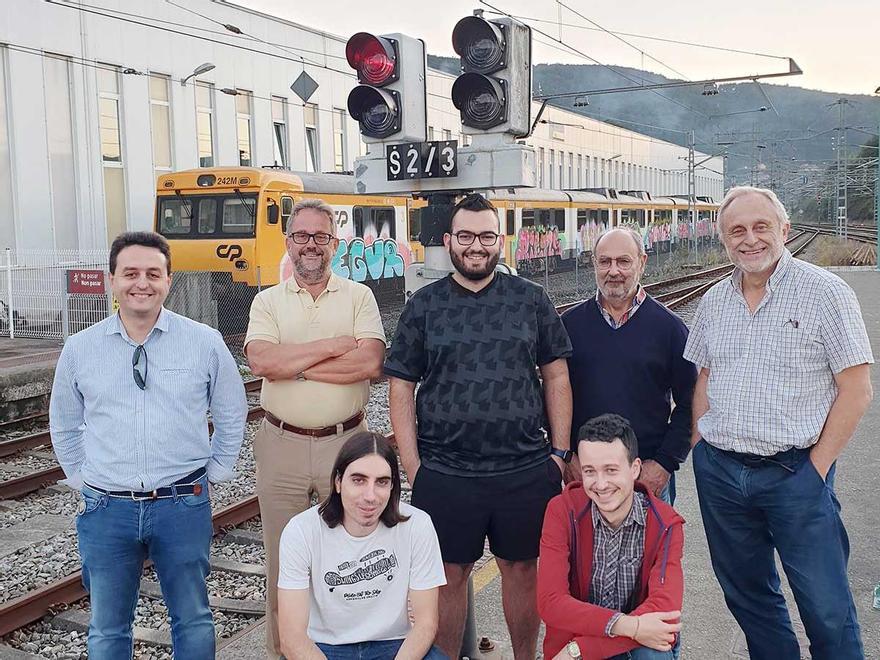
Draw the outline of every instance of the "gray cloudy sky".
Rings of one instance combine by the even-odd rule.
[[[599,31],[583,29],[590,24],[574,11],[610,30],[705,44],[746,51],[793,57],[805,72],[802,76],[770,81],[841,93],[871,94],[880,84],[880,0],[739,0],[725,3],[702,0],[621,0],[597,3],[584,0],[489,0],[490,4],[508,13],[547,22],[526,21],[546,35],[534,32],[533,62],[589,63],[585,58],[570,54],[552,40],[559,38],[600,62],[649,69],[668,76],[697,79],[787,70],[786,61],[684,46],[628,36],[623,38],[641,49],[642,53]],[[437,0],[432,2],[397,0],[326,0],[322,2],[281,0],[233,0],[239,4],[343,36],[362,30],[376,33],[401,32],[425,39],[429,54],[453,55],[449,36],[457,20],[478,8],[490,9],[476,0]]]

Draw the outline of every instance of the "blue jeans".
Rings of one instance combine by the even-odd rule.
[[[214,626],[209,606],[205,580],[210,570],[209,553],[213,531],[207,481],[203,476],[201,494],[148,501],[112,497],[84,486],[81,492],[86,509],[76,517],[84,587],[90,593],[91,615],[88,637],[88,651],[90,660],[122,660],[132,657],[133,646],[132,628],[144,560],[149,557],[153,560],[171,618],[173,651],[176,658],[191,660],[211,660],[215,654]]]
[[[839,513],[840,506],[833,489],[835,470],[833,465],[824,481],[815,469],[807,451],[792,450],[779,458],[780,465],[769,463],[747,465],[702,440],[692,452],[698,495],[713,567],[729,608],[745,634],[751,660],[799,660],[799,646],[791,624],[774,557],[774,549],[779,553],[810,642],[811,657],[815,660],[863,660],[864,655],[856,612],[847,578],[849,541]]]
[[[318,648],[322,651],[328,660],[390,660],[394,658],[403,643],[403,639],[393,640],[373,641],[357,643],[335,645],[322,643],[317,643]],[[448,660],[447,656],[440,651],[436,646],[432,646],[424,657],[424,660]]]
[[[645,647],[641,647],[615,656],[609,660],[672,660],[674,657],[674,651],[659,651]]]
[[[673,507],[674,505],[676,495],[675,472],[670,474],[669,479],[659,495],[659,499]]]

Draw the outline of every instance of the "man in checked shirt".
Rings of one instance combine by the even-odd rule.
[[[741,186],[730,191],[719,208],[719,230],[729,257],[736,267],[731,277],[713,287],[702,299],[683,355],[700,369],[693,400],[694,423],[693,467],[712,563],[728,605],[745,634],[751,659],[796,660],[802,657],[780,586],[773,550],[779,553],[810,642],[812,659],[854,660],[864,658],[859,626],[847,578],[849,544],[834,489],[835,464],[872,399],[869,365],[874,361],[855,293],[840,278],[820,268],[794,258],[784,245],[790,226],[786,211],[772,191]]]
[[[604,414],[588,421],[579,429],[577,446],[582,480],[569,483],[563,493],[550,501],[544,519],[538,571],[538,608],[546,626],[543,656],[549,660],[602,660],[671,660],[677,656],[680,611],[683,597],[682,553],[683,545],[683,519],[648,488],[637,481],[641,467],[636,436],[626,419],[614,414]]]

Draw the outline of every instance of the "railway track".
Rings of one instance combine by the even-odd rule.
[[[40,619],[58,605],[70,605],[88,596],[82,585],[82,572],[78,570],[0,605],[0,637]],[[698,297],[715,284],[729,275],[733,265],[726,265],[647,285],[648,291],[656,291],[682,284],[687,286],[656,294],[659,299],[672,309],[682,306]],[[55,466],[0,483],[0,499],[12,499],[34,491],[63,478],[62,468]],[[217,510],[213,516],[215,533],[229,527],[241,524],[259,515],[259,508],[256,495],[250,495]],[[26,450],[50,445],[48,430],[26,436],[0,441],[0,458]],[[788,241],[789,245],[810,233],[809,238],[794,250],[792,254],[800,254],[818,236],[819,232],[802,232]],[[264,412],[258,405],[250,408],[248,414],[249,421],[261,418]],[[260,390],[261,380],[253,380],[246,383],[246,391],[253,392]],[[576,302],[556,307],[560,312],[580,303]],[[695,279],[702,280],[696,284],[687,284]],[[393,434],[387,436],[393,441]]]
[[[82,574],[80,569],[68,575],[45,585],[22,596],[0,604],[0,637],[38,620],[58,605],[69,605],[85,598],[87,594],[82,584]],[[253,495],[216,511],[213,515],[213,523],[215,534],[228,527],[238,525],[259,515],[259,507],[256,495]]]
[[[874,229],[851,228],[847,230],[847,239],[857,242],[871,244],[878,244],[878,232]],[[835,236],[839,238],[844,238],[836,230],[829,228],[819,226],[807,225],[797,225],[795,228],[805,231],[817,232],[822,235]]]

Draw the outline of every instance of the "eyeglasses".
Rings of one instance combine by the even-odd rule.
[[[599,270],[610,270],[613,264],[616,263],[617,267],[620,271],[629,271],[634,267],[635,261],[628,257],[613,258],[607,257],[601,257],[593,260]]]
[[[295,232],[289,235],[295,244],[303,245],[308,243],[310,239],[314,240],[315,244],[321,246],[328,245],[333,237],[331,234],[322,232],[315,233],[299,232]]]
[[[134,380],[139,389],[145,390],[148,367],[147,360],[147,354],[143,345],[138,345],[133,355],[132,362],[133,374]]]
[[[460,231],[452,234],[460,245],[465,246],[472,245],[478,236],[480,244],[484,246],[492,246],[496,244],[500,234],[488,231],[477,234],[467,231]]]

